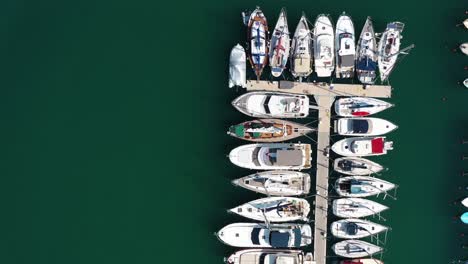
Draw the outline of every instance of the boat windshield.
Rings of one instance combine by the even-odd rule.
[[[252,232],[251,233],[251,240],[254,245],[260,245],[259,237],[260,235],[261,228],[253,228]]]
[[[349,120],[349,125],[348,129],[354,133],[365,133],[369,132],[369,122],[365,120],[351,120],[353,119]]]
[[[269,239],[270,237],[270,245],[273,247],[289,247],[290,234],[289,232],[271,231],[270,234]]]

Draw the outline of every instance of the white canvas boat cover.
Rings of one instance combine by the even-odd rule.
[[[229,77],[229,89],[235,86],[239,86],[245,88],[246,88],[246,56],[244,48],[238,44],[231,50],[230,58]]]

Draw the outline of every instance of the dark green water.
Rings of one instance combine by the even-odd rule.
[[[242,143],[225,135],[226,126],[249,119],[233,110],[229,103],[238,93],[227,88],[227,59],[232,45],[244,41],[245,33],[239,14],[243,9],[260,5],[273,26],[282,5],[287,8],[290,27],[294,28],[303,9],[312,21],[319,13],[328,12],[336,19],[344,9],[353,17],[358,33],[368,15],[372,16],[377,31],[382,31],[388,21],[400,20],[406,23],[404,45],[415,43],[417,47],[398,67],[391,78],[397,107],[380,115],[398,124],[400,128],[389,136],[395,143],[395,151],[377,160],[391,169],[382,177],[400,185],[396,202],[388,199],[382,202],[392,207],[384,215],[393,229],[387,242],[384,260],[388,263],[447,263],[451,260],[468,256],[468,251],[461,248],[468,240],[459,234],[467,229],[452,218],[464,211],[460,206],[450,204],[468,193],[457,188],[468,183],[459,173],[468,166],[460,157],[468,152],[468,145],[459,145],[460,138],[468,135],[466,100],[468,93],[455,83],[468,75],[462,68],[468,64],[467,57],[449,51],[468,37],[467,32],[453,26],[464,18],[466,2],[456,0],[415,2],[399,0],[388,2],[364,1],[261,1],[257,3],[243,0],[224,3],[217,1],[167,1],[163,4],[153,1],[5,1],[0,4],[0,62],[1,170],[0,263],[68,263],[222,263],[222,257],[234,251],[218,242],[212,234],[224,225],[241,219],[225,213],[226,209],[259,196],[231,186],[230,180],[249,173],[231,165],[225,155],[234,147]]]

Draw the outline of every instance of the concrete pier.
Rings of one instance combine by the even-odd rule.
[[[317,264],[325,264],[327,253],[328,217],[328,209],[329,201],[328,197],[329,189],[329,173],[330,161],[328,155],[330,148],[331,112],[331,108],[336,97],[341,96],[351,97],[352,96],[366,97],[387,98],[391,98],[391,86],[373,85],[364,87],[363,85],[314,83],[302,83],[286,81],[273,82],[263,81],[247,81],[247,91],[259,91],[282,92],[301,94],[313,95],[318,107],[318,114],[317,155],[317,164],[315,206],[314,214],[315,218],[314,225],[314,259]]]

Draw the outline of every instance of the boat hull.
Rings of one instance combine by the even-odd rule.
[[[294,196],[305,195],[309,193],[311,184],[310,174],[294,171],[280,171],[276,170],[274,171],[269,171],[261,172],[243,177],[232,182],[234,185],[242,187],[252,191],[271,196]]]
[[[227,134],[240,139],[253,142],[278,142],[287,141],[307,134],[313,131],[311,128],[294,122],[278,119],[261,119],[244,122],[230,127]]]

